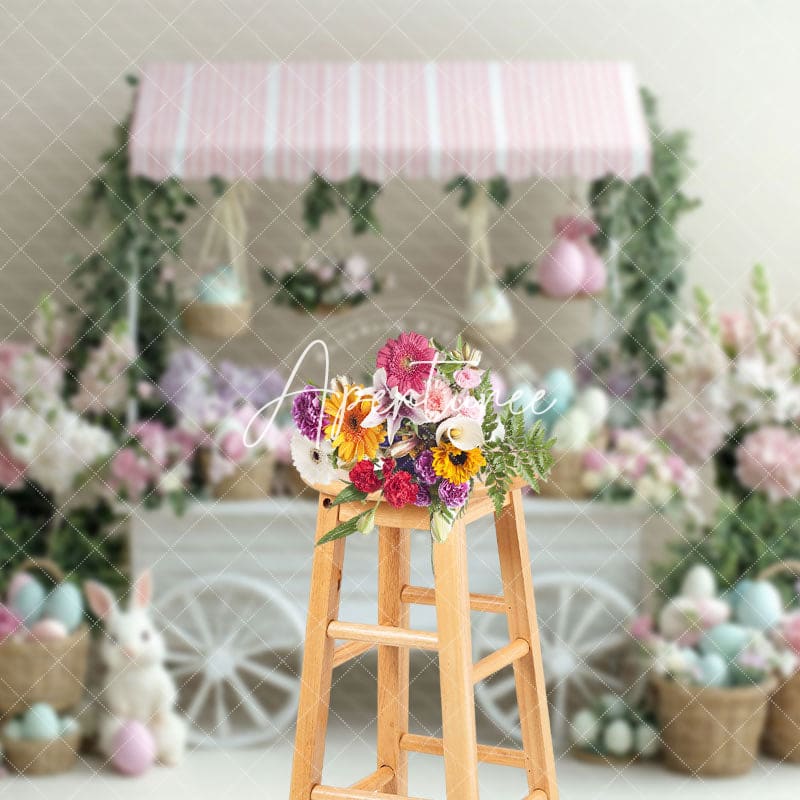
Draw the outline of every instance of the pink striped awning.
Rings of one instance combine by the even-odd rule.
[[[357,173],[382,183],[393,177],[447,179],[465,173],[478,180],[502,174],[512,181],[534,177],[591,179],[612,173],[629,179],[649,169],[650,142],[634,73],[630,64],[607,62],[460,62],[418,63],[274,62],[270,63],[157,63],[145,68],[137,96],[131,142],[131,171],[158,181],[172,175],[191,180],[212,177],[306,181],[314,172],[336,181]]]

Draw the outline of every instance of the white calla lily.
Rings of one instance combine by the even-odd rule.
[[[481,446],[485,443],[481,425],[476,421],[464,416],[455,416],[441,422],[438,426],[436,432],[437,445],[441,443],[442,438],[446,436],[453,445],[461,450],[470,450]]]

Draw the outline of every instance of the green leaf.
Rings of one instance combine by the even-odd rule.
[[[318,540],[317,546],[319,546],[350,535],[358,531],[359,521],[368,515],[373,513],[374,509],[371,508],[366,511],[349,520],[338,525]]]
[[[331,502],[331,507],[346,503],[356,501],[363,501],[368,495],[368,494],[357,489],[352,483],[343,488],[339,493]]]

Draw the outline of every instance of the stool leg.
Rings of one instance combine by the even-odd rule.
[[[409,699],[409,648],[378,646],[377,756],[377,767],[389,766],[393,771],[394,777],[383,791],[388,794],[408,795],[408,755],[399,748],[401,736],[408,731]],[[380,527],[379,532],[378,602],[378,625],[409,628],[409,606],[401,601],[401,591],[410,581],[410,531],[406,529]]]
[[[465,523],[457,521],[445,543],[433,543],[433,554],[435,579],[443,733],[446,790],[448,800],[478,800],[477,747],[476,724],[472,669],[471,625]]]
[[[529,642],[530,650],[528,655],[514,663],[514,669],[528,782],[531,794],[536,790],[544,791],[548,800],[557,800],[558,795],[544,674],[543,669],[527,537],[520,489],[511,493],[511,502],[495,520],[500,564],[505,597],[508,607],[508,621],[511,640],[521,638]]]
[[[321,782],[333,668],[334,641],[327,636],[328,624],[338,616],[341,578],[344,554],[344,538],[316,548],[314,552],[305,643],[290,795],[290,800],[309,800],[313,787]],[[321,495],[317,521],[316,541],[338,524],[338,507],[326,508],[324,502],[327,498]]]

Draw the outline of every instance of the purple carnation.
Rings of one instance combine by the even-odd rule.
[[[320,420],[322,416],[321,391],[313,386],[307,385],[301,393],[295,396],[292,407],[292,417],[298,430],[309,440],[315,441],[320,431]],[[324,429],[324,419],[321,425]]]
[[[428,486],[418,485],[417,490],[417,496],[413,504],[418,507],[427,507],[431,505],[431,499]]]
[[[448,508],[458,508],[464,505],[468,498],[470,487],[468,482],[457,484],[443,479],[438,488],[438,493],[440,498]]]
[[[416,459],[414,466],[414,470],[420,481],[428,485],[436,483],[437,477],[433,469],[433,454],[431,450],[423,450]]]

